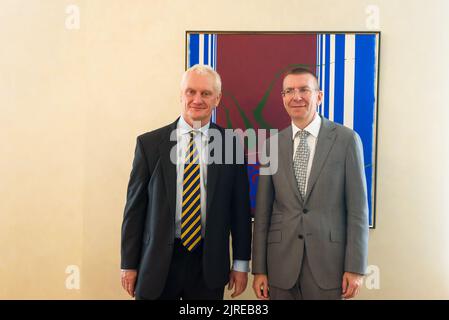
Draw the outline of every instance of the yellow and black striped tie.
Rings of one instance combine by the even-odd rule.
[[[197,248],[200,243],[201,237],[201,198],[200,175],[199,154],[194,142],[194,133],[193,130],[190,134],[190,141],[187,150],[187,155],[185,160],[183,186],[181,224],[181,242],[190,252]]]

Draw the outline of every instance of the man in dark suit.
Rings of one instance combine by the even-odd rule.
[[[223,299],[224,289],[227,282],[230,290],[235,287],[232,297],[238,296],[246,289],[251,246],[251,225],[248,181],[245,163],[224,163],[225,156],[224,139],[216,139],[224,157],[212,164],[211,159],[217,159],[216,150],[210,147],[217,134],[224,138],[224,130],[210,121],[213,109],[218,105],[221,97],[221,76],[208,66],[196,65],[185,72],[181,82],[181,98],[182,110],[181,117],[168,126],[146,133],[138,137],[128,189],[122,229],[121,254],[122,286],[130,295],[139,299]],[[230,271],[229,241],[232,234],[233,267]]]

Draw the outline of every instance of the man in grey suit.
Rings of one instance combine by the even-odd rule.
[[[272,145],[278,142],[278,171],[259,176],[254,229],[252,271],[254,275],[253,289],[259,299],[348,299],[354,297],[359,291],[367,265],[368,221],[368,210],[362,146],[359,136],[352,130],[321,117],[315,112],[323,97],[316,76],[307,69],[299,68],[287,72],[283,80],[283,89],[282,93],[284,106],[292,121],[291,125],[267,141],[264,154],[268,154]]]

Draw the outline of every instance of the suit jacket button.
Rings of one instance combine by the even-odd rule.
[[[298,235],[299,240],[300,239],[303,239],[303,235]]]
[[[308,210],[307,209],[303,209],[303,213],[306,214],[308,213]]]

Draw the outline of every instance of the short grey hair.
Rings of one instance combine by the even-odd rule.
[[[182,89],[186,81],[187,75],[192,72],[195,72],[196,74],[203,75],[208,74],[212,76],[214,80],[214,88],[219,95],[221,92],[221,85],[222,87],[221,79],[220,75],[213,69],[209,66],[208,65],[204,65],[196,64],[185,71],[182,77],[181,82],[181,89]]]

